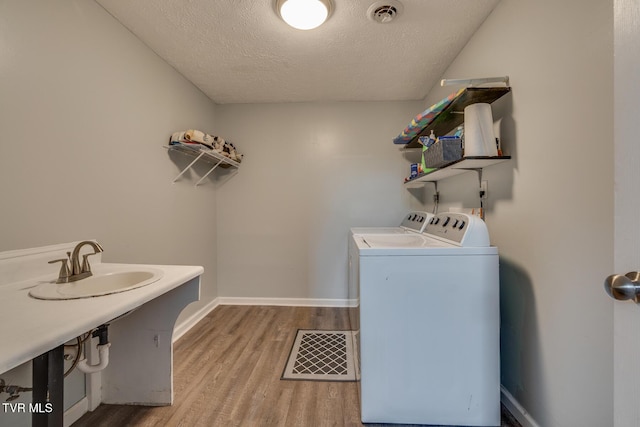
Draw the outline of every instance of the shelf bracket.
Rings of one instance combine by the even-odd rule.
[[[438,182],[439,181],[425,181],[425,183],[433,183],[434,185],[434,191],[433,200],[434,206],[433,213],[436,214],[438,210],[439,199]]]
[[[477,172],[478,176],[479,185],[481,186],[482,181],[482,177],[483,169],[481,168],[480,168],[469,169]]]
[[[202,152],[188,165],[188,166],[179,173],[173,181],[174,184],[187,170],[188,170],[206,153]]]
[[[484,222],[485,218],[484,204],[485,196],[484,191],[482,187],[482,179],[483,169],[481,168],[477,168],[473,169],[470,169],[476,171],[478,175],[479,188],[480,210],[481,218]]]
[[[218,161],[202,178],[194,185],[197,186],[214,170],[221,164],[222,160],[218,160]]]
[[[175,144],[163,147],[169,150],[169,152],[176,151],[195,158],[174,178],[173,183],[174,183],[201,158],[210,165],[213,164],[213,167],[210,168],[205,175],[201,177],[195,185],[196,186],[200,185],[205,179],[208,176],[220,165],[226,165],[234,167],[237,172],[240,162],[232,160],[221,153],[210,150],[205,150],[194,148],[179,144]]]

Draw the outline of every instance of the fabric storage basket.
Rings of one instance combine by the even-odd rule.
[[[424,152],[426,168],[438,168],[452,162],[462,158],[462,142],[460,138],[453,138],[449,139],[440,139]]]

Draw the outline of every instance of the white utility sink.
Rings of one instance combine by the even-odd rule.
[[[151,284],[161,279],[164,274],[162,270],[153,268],[136,266],[133,270],[128,270],[102,271],[87,278],[75,282],[58,284],[53,281],[42,283],[29,291],[30,296],[37,299],[52,300],[66,300],[97,297],[131,290]]]

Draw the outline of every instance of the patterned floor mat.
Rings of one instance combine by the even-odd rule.
[[[320,381],[356,381],[353,347],[353,331],[302,330],[298,331],[281,379],[311,380]]]

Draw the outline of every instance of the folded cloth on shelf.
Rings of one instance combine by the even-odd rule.
[[[236,148],[231,142],[227,141],[220,137],[207,134],[201,131],[192,129],[185,131],[173,133],[170,139],[169,145],[183,144],[187,145],[204,147],[239,163],[242,159],[243,155],[237,152]]]
[[[224,145],[223,146],[223,155],[224,155],[237,162],[241,162],[242,160],[243,155],[237,152],[236,148],[235,147],[231,142],[225,141]]]
[[[197,130],[187,130],[184,134],[186,140],[192,142],[201,144],[210,149],[215,149],[214,144],[217,137],[213,136]]]
[[[204,139],[205,135],[203,132],[196,130],[186,130],[184,134],[186,139],[195,142],[204,142]]]
[[[438,116],[445,108],[449,106],[454,99],[466,90],[463,88],[438,102],[416,116],[404,130],[393,141],[394,144],[408,144],[414,138]]]
[[[185,133],[186,132],[176,132],[171,135],[169,143],[170,145],[177,144],[184,142],[186,142]]]

